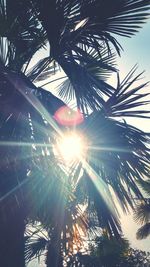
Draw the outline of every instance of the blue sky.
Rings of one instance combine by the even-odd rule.
[[[145,75],[150,81],[150,19],[149,19],[146,24],[143,25],[143,26],[137,34],[131,38],[120,38],[120,42],[124,50],[120,59],[118,60],[120,68],[122,72],[126,71],[128,72],[133,66],[133,65],[137,63],[139,67],[140,72],[144,70],[146,71]]]

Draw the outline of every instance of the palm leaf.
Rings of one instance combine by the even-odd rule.
[[[149,106],[150,102],[148,99],[149,93],[145,93],[145,87],[149,83],[144,83],[139,85],[139,80],[141,77],[142,73],[134,77],[134,76],[136,69],[136,65],[127,75],[121,83],[118,75],[118,83],[117,87],[115,91],[110,98],[109,98],[104,106],[104,112],[107,116],[114,117],[124,117],[149,118],[149,109],[145,110],[145,106]],[[144,107],[143,109],[141,108]]]
[[[141,240],[142,239],[147,238],[150,234],[150,223],[147,223],[145,224],[141,227],[139,228],[136,234],[137,239]]]
[[[149,143],[149,135],[138,129],[124,122],[120,122],[104,117],[103,114],[98,112],[99,113],[91,114],[87,119],[83,128],[83,129],[87,134],[87,140],[90,140],[90,144],[88,148],[88,160],[91,165],[98,170],[97,173],[102,173],[102,177],[105,182],[110,185],[116,194],[120,202],[125,209],[128,207],[127,203],[133,208],[133,198],[136,197],[141,199],[142,195],[137,185],[136,186],[136,181],[143,179],[144,176],[149,177],[149,171],[150,157],[149,150],[146,145]]]
[[[70,94],[70,99],[75,95],[77,101],[77,105],[85,114],[90,107],[93,110],[102,106],[103,102],[102,99],[103,95],[110,96],[114,90],[111,86],[104,82],[103,79],[97,79],[97,74],[101,72],[98,68],[102,69],[109,72],[113,69],[109,65],[104,64],[101,60],[104,43],[108,53],[111,53],[110,42],[114,45],[119,54],[120,46],[112,34],[117,34],[125,36],[131,36],[137,31],[140,24],[143,23],[148,16],[150,1],[146,0],[138,0],[134,1],[126,0],[122,1],[116,0],[111,3],[108,1],[100,1],[96,0],[92,1],[82,1],[76,0],[72,1],[68,0],[64,1],[52,1],[50,4],[49,1],[45,0],[44,5],[37,0],[33,0],[34,5],[38,12],[43,26],[46,31],[50,45],[50,51],[51,57],[57,61],[67,75],[69,79],[67,90],[65,92],[65,87],[66,83],[60,87],[60,95],[64,97],[69,93],[71,89],[74,89],[74,93]],[[97,66],[93,73],[90,69],[92,65]],[[97,60],[99,57],[99,63]],[[99,75],[100,78],[103,75]]]
[[[141,223],[141,224],[145,224],[149,223],[150,219],[150,206],[149,202],[146,203],[144,202],[136,206],[136,208],[134,216],[135,221]]]
[[[39,82],[47,80],[49,77],[50,79],[52,75],[53,76],[59,71],[59,67],[58,66],[50,57],[46,57],[46,58],[39,60],[33,67],[28,70],[26,74],[32,82]],[[48,82],[47,83],[48,85]]]
[[[86,176],[87,192],[88,197],[89,213],[93,212],[90,209],[90,205],[95,211],[95,215],[97,218],[98,219],[95,218],[95,222],[98,221],[98,225],[97,226],[101,228],[99,229],[106,229],[107,232],[109,237],[116,236],[114,237],[119,239],[121,235],[121,228],[119,219],[116,215],[115,210],[115,205],[112,204],[114,208],[114,210],[112,210],[109,202],[107,199],[112,200],[111,197],[108,187],[107,190],[107,196],[106,200],[104,196],[101,192],[106,190],[106,188],[102,188],[101,191],[100,191],[98,187],[96,187],[91,178],[92,177],[89,177],[87,172],[86,171],[85,178]]]
[[[46,247],[48,244],[48,240],[47,240],[43,237],[41,236],[40,238],[38,235],[35,237],[30,238],[30,236],[26,236],[25,249],[25,258],[26,262],[30,262],[33,259],[38,257],[39,258],[46,249]]]
[[[77,106],[81,109],[83,113],[87,114],[89,108],[93,110],[98,109],[103,106],[104,100],[103,102],[102,96],[105,95],[111,95],[111,94],[114,90],[114,88],[102,80],[100,80],[90,75],[85,68],[80,66],[76,64],[77,65],[66,66],[73,70],[72,75],[70,72],[69,78],[70,76],[69,80],[64,82],[58,90],[59,90],[59,95],[65,99],[65,101],[70,101],[75,98],[73,97],[75,96],[77,102]],[[79,77],[80,77],[80,83],[76,82]]]
[[[150,195],[150,180],[145,180],[143,181],[139,181],[139,185],[149,197]]]
[[[1,0],[0,3],[0,29],[1,43],[4,43],[3,47],[3,52],[1,52],[1,57],[4,64],[15,70],[19,70],[20,71],[24,64],[28,64],[32,57],[35,52],[45,45],[46,37],[45,30],[44,30],[31,6],[24,5],[23,2],[16,2],[12,4],[12,2],[8,0],[7,1]],[[4,60],[3,55],[6,55]]]
[[[48,34],[49,41],[53,51],[55,51],[59,47],[58,44],[59,43],[63,45],[63,51],[68,51],[68,48],[74,49],[74,44],[82,44],[84,48],[84,46],[94,47],[97,51],[100,47],[99,40],[106,42],[108,44],[109,41],[113,43],[119,52],[119,47],[117,42],[111,34],[118,34],[124,36],[131,36],[137,32],[139,28],[139,25],[143,23],[148,16],[150,1],[146,0],[123,0],[125,1],[116,0],[111,3],[107,0],[105,2],[101,0],[87,1],[82,1],[76,0],[72,1],[68,0],[64,1],[54,1],[50,3],[46,0],[44,5],[40,5],[38,1],[34,0],[40,13],[40,17],[46,30]]]
[[[114,88],[104,81],[109,77],[110,73],[116,71],[115,66],[115,55],[111,54],[111,55],[107,53],[107,48],[102,46],[100,55],[96,53],[94,49],[87,50],[87,53],[83,52],[80,48],[77,49],[78,53],[75,55],[70,55],[66,62],[62,63],[67,74],[69,78],[64,81],[58,88],[58,92],[61,97],[66,101],[72,101],[76,97],[78,105],[83,110],[88,108],[93,109],[97,108],[103,105],[102,95],[107,95],[107,96],[111,95],[114,90]],[[80,83],[77,82],[79,76],[80,78]]]

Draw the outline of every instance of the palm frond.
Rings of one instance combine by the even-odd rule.
[[[146,87],[148,83],[139,84],[139,80],[141,77],[142,73],[134,77],[135,72],[136,70],[136,66],[131,69],[131,70],[127,75],[121,83],[118,75],[118,83],[117,87],[115,91],[110,98],[109,98],[104,106],[104,112],[106,116],[115,117],[129,117],[144,118],[148,118],[150,117],[150,113],[148,107],[147,110],[144,108],[150,104],[150,102],[148,99],[149,93],[145,93],[145,87]],[[141,108],[144,107],[143,109]]]
[[[143,203],[137,205],[136,208],[134,215],[134,217],[135,221],[140,223],[143,224],[149,223],[150,219],[150,204],[143,201]]]
[[[39,258],[46,249],[46,248],[48,244],[48,240],[47,240],[43,237],[41,236],[40,238],[39,236],[30,238],[30,236],[26,236],[25,249],[25,258],[26,262],[30,262],[31,260],[35,258]]]
[[[100,80],[105,80],[109,77],[112,72],[117,72],[115,63],[116,55],[111,50],[109,54],[105,45],[101,45],[101,48],[99,53],[100,54],[96,53],[95,49],[87,49],[88,56],[84,51],[84,57],[87,57],[87,59],[89,58],[86,65],[87,69],[88,72],[96,78],[96,77]],[[84,62],[86,62],[85,59]],[[82,55],[83,51],[81,54]]]
[[[50,92],[45,90],[44,89],[39,87],[35,92],[36,97],[38,98],[43,105],[51,115],[54,115],[57,110],[60,110],[58,109],[67,105],[60,99],[54,95]]]
[[[148,18],[149,14],[149,10],[150,4],[149,0],[123,0],[125,1],[116,0],[111,3],[109,0],[104,1],[100,0],[88,1],[73,0],[73,1],[68,0],[64,1],[53,1],[53,3],[50,3],[46,0],[44,5],[39,3],[37,0],[34,0],[38,9],[40,13],[40,17],[46,30],[48,34],[49,41],[53,51],[57,54],[56,49],[63,46],[63,51],[67,51],[74,48],[74,44],[82,44],[85,51],[84,46],[93,47],[98,51],[100,46],[99,41],[104,41],[108,46],[110,41],[118,51],[118,53],[120,48],[116,40],[113,36],[113,34],[130,37],[138,31],[141,24]]]
[[[150,180],[149,179],[147,180],[142,181],[144,180],[140,181],[139,181],[138,185],[139,183],[139,185],[149,197],[150,195]]]
[[[13,44],[5,37],[0,37],[0,58],[1,64],[2,62],[5,66],[10,65],[12,65],[13,60],[14,62],[15,56],[15,48]]]
[[[101,73],[106,70],[107,73],[112,70],[115,71],[115,68],[110,66],[106,64],[103,65],[103,59],[99,59],[100,63],[99,65],[96,61],[95,64],[95,69],[91,69],[94,64],[93,59],[91,63],[86,64],[79,64],[79,63],[75,61],[70,57],[71,58],[65,59],[61,63],[59,62],[69,79],[67,88],[66,85],[66,81],[62,84],[59,92],[61,96],[65,99],[67,95],[71,98],[66,100],[70,100],[75,96],[77,103],[78,108],[79,108],[85,113],[87,113],[88,108],[92,109],[93,110],[97,109],[103,106],[103,101],[102,96],[109,96],[114,92],[114,88],[106,82],[105,81],[102,77]]]
[[[1,6],[0,11],[0,22],[1,28],[0,26],[1,45],[3,41],[3,53],[6,57],[4,59],[1,51],[1,57],[4,64],[15,70],[19,70],[20,71],[24,64],[28,64],[32,57],[41,47],[45,45],[46,39],[46,35],[45,31],[39,21],[38,18],[31,5],[25,5],[22,1],[13,3],[8,0],[1,0],[0,5]]]
[[[139,240],[147,238],[150,234],[150,223],[147,223],[145,224],[141,227],[139,228],[136,234],[137,239],[139,239]]]
[[[89,18],[88,24],[89,22],[89,26],[93,32],[97,32],[103,36],[103,32],[106,32],[117,34],[124,36],[130,36],[134,34],[138,31],[139,27],[140,24],[144,22],[147,17],[148,17],[149,13],[148,14],[150,2],[146,0],[145,1],[141,0],[132,1],[126,0],[123,1],[117,0],[112,3],[108,0],[104,2],[102,1],[86,1],[82,9],[82,16]],[[92,15],[94,15],[94,18],[92,18]],[[91,26],[90,24],[91,21]],[[104,34],[105,37],[105,33]]]
[[[127,206],[127,202],[133,208],[133,201],[135,196],[140,199],[143,198],[141,193],[136,182],[137,181],[149,176],[149,171],[150,159],[149,148],[146,147],[149,142],[149,135],[138,129],[130,125],[125,122],[119,122],[115,120],[107,118],[100,112],[96,112],[89,116],[86,120],[83,129],[87,134],[87,140],[90,140],[90,144],[88,148],[88,157],[89,164],[97,168],[98,172],[103,174],[103,178],[106,183],[110,185],[116,194],[120,202],[126,210]]]
[[[92,180],[88,175],[86,172],[87,188],[88,192],[87,192],[89,200],[88,201],[88,206],[90,202],[94,202],[93,203],[92,205],[96,213],[95,214],[97,217],[99,224],[98,222],[98,227],[100,227],[102,229],[106,229],[107,232],[109,237],[116,236],[114,237],[119,239],[121,236],[121,228],[119,219],[116,215],[115,210],[115,205],[113,206],[114,208],[114,210],[112,211],[110,206],[109,205],[110,203],[106,200],[110,198],[111,199],[110,194],[109,196],[107,195],[107,199],[105,199],[103,194],[101,194],[99,189],[95,185]],[[105,192],[106,188],[102,188],[101,191]],[[108,189],[108,191],[107,193],[110,191]],[[111,203],[112,205],[114,204],[112,203]]]
[[[110,96],[115,89],[105,81],[109,76],[111,72],[116,72],[115,63],[115,55],[111,54],[111,55],[107,53],[106,47],[101,46],[101,53],[97,55],[94,49],[87,50],[87,53],[83,52],[79,47],[77,50],[78,51],[76,55],[68,55],[68,58],[63,58],[64,62],[61,63],[61,65],[65,71],[68,77],[58,88],[58,92],[61,97],[66,101],[71,101],[76,98],[79,109],[80,108],[83,110],[88,108],[93,109],[103,106],[103,102],[102,97],[103,95]],[[77,81],[80,79],[80,82]]]
[[[59,70],[59,68],[57,64],[49,57],[46,57],[46,58],[39,60],[33,67],[28,70],[26,74],[32,82],[39,82],[47,80],[49,77],[50,79],[52,75],[54,76]]]
[[[104,44],[108,54],[112,54],[111,50],[110,43],[114,45],[118,53],[120,52],[120,46],[112,34],[117,34],[129,37],[135,33],[148,16],[148,12],[150,5],[150,1],[146,0],[138,0],[134,1],[126,0],[122,1],[116,0],[111,3],[108,1],[97,0],[91,1],[84,1],[76,0],[72,1],[68,0],[64,1],[54,1],[51,3],[45,0],[44,5],[36,0],[32,0],[42,22],[42,24],[46,31],[50,45],[50,51],[51,57],[57,61],[68,77],[70,86],[67,86],[67,93],[65,92],[65,85],[67,84],[61,86],[60,91],[61,96],[64,97],[74,88],[74,94],[70,92],[70,99],[75,95],[77,101],[77,105],[85,114],[89,108],[93,110],[102,106],[102,95],[109,96],[114,92],[114,88],[104,82],[103,79],[96,79],[102,76],[100,74],[101,70],[108,72],[112,71],[111,65],[106,64],[101,60],[103,53],[103,48]],[[94,70],[94,74],[91,68],[93,65],[97,66]]]
[[[33,67],[28,70],[26,75],[27,75],[32,82],[37,80],[39,77],[40,76],[41,76],[43,71],[45,71],[46,67],[47,69],[51,62],[51,59],[48,57],[45,58],[40,60],[33,66]]]

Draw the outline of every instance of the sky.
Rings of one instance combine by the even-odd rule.
[[[130,69],[133,65],[137,63],[139,66],[139,71],[143,71],[144,70],[146,71],[145,76],[149,77],[150,79],[150,19],[149,19],[146,24],[143,25],[143,26],[137,34],[131,38],[120,38],[120,42],[124,50],[124,53],[122,53],[122,56],[119,61],[119,65],[122,72],[130,70]]]
[[[143,75],[143,81],[150,81],[150,19],[143,26],[137,34],[131,38],[125,38],[121,37],[120,36],[119,41],[122,46],[124,50],[121,56],[118,60],[118,68],[120,71],[120,76],[123,78],[131,69],[135,64],[138,64],[138,67],[137,74],[143,72],[141,71],[146,71]],[[142,241],[140,241],[136,240],[136,236],[135,233],[139,226],[133,221],[133,217],[132,213],[129,215],[121,215],[121,221],[123,230],[125,237],[127,237],[130,242],[130,243],[133,248],[137,248],[143,250],[150,251],[150,237]],[[131,123],[145,131],[150,132],[150,122],[149,120],[145,120],[133,119],[135,120],[131,120]],[[29,267],[33,267],[42,266],[44,266],[37,263],[33,262],[29,265]],[[150,91],[150,85],[144,90],[146,90]],[[113,79],[111,80],[110,78],[110,82],[114,83]]]
[[[124,50],[122,54],[121,58],[118,59],[118,64],[121,76],[124,77],[136,63],[138,66],[137,74],[143,72],[141,71],[145,71],[146,72],[142,75],[143,77],[143,81],[150,81],[150,18],[141,30],[140,28],[140,32],[131,38],[120,38],[120,42]],[[121,216],[121,220],[123,231],[125,235],[129,240],[132,246],[132,247],[148,251],[150,251],[150,237],[141,241],[136,240],[135,232],[139,228],[137,227],[141,225],[137,225],[133,220],[133,215],[131,214],[126,216],[124,215]],[[131,123],[138,127],[147,132],[150,132],[150,121],[146,119],[147,120],[143,120],[135,119],[130,121],[132,122]],[[150,84],[145,90],[149,91],[150,93]]]

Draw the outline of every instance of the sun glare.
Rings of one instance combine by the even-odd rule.
[[[83,139],[81,136],[74,133],[72,134],[63,135],[65,136],[59,140],[59,141],[57,145],[57,150],[64,160],[68,162],[68,161],[72,161],[78,159],[79,159],[84,156],[83,155],[85,150],[85,147]]]

